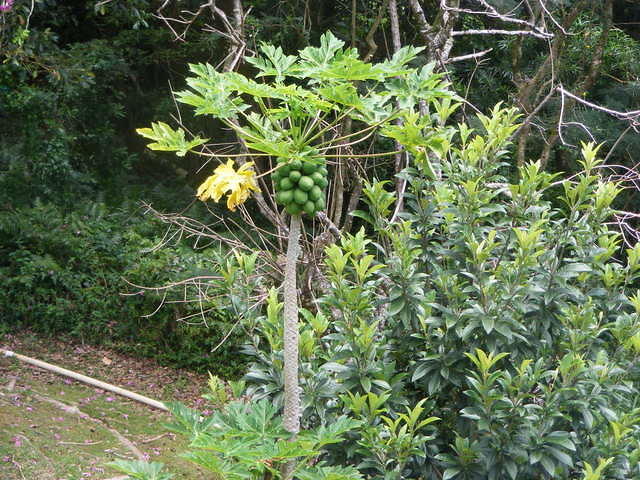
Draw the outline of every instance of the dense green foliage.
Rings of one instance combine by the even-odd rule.
[[[69,7],[60,2],[37,2],[28,29],[24,28],[30,5],[16,1],[13,9],[3,14],[0,29],[0,289],[0,332],[26,328],[45,334],[65,335],[83,341],[116,345],[119,349],[151,356],[172,364],[236,377],[243,369],[236,355],[238,333],[234,332],[212,361],[211,351],[233,326],[232,315],[222,311],[213,314],[205,328],[197,317],[190,323],[175,321],[197,311],[192,305],[170,304],[149,317],[163,300],[163,295],[131,286],[156,287],[175,280],[179,276],[206,271],[210,251],[192,250],[186,242],[155,252],[146,252],[164,236],[164,228],[142,215],[138,203],[142,199],[162,210],[188,204],[194,192],[181,176],[192,166],[185,162],[179,164],[141,149],[143,144],[135,135],[134,127],[173,107],[163,100],[171,69],[183,69],[187,58],[198,58],[215,45],[215,39],[204,35],[187,44],[172,44],[170,33],[160,26],[151,26],[147,2],[135,2],[98,11],[90,1]],[[174,291],[168,299],[180,298]],[[192,208],[191,215],[203,216]]]
[[[396,199],[384,181],[369,182],[363,190],[367,209],[354,213],[367,223],[356,235],[345,233],[338,243],[326,247],[321,273],[327,285],[303,315],[300,342],[303,424],[308,432],[340,424],[345,416],[353,420],[338,448],[325,445],[318,457],[326,466],[355,468],[360,472],[307,472],[309,454],[298,452],[298,478],[415,478],[478,479],[603,478],[634,478],[640,474],[640,417],[637,404],[638,378],[634,360],[640,344],[640,304],[635,286],[640,272],[640,247],[622,250],[621,236],[606,224],[621,188],[599,175],[598,149],[592,144],[582,145],[581,173],[566,180],[541,170],[539,162],[523,165],[516,174],[510,166],[510,137],[518,127],[516,110],[495,107],[489,116],[477,115],[478,129],[447,123],[456,106],[437,88],[424,96],[429,114],[420,116],[405,112],[403,124],[383,126],[383,134],[399,141],[411,155],[411,164],[398,175],[406,182],[405,210],[398,221],[391,220]],[[250,339],[244,351],[255,358],[245,379],[244,402],[227,404],[216,421],[205,420],[196,412],[173,405],[173,413],[192,442],[188,458],[227,479],[283,478],[278,467],[290,458],[284,449],[283,432],[274,431],[274,412],[266,416],[262,398],[279,407],[283,402],[282,308],[276,289],[271,289],[264,312],[245,308],[242,320]],[[223,268],[233,272],[245,305],[269,285],[255,254],[238,256]],[[140,471],[141,465],[119,464],[124,471]],[[287,138],[271,138],[276,145],[287,144]],[[228,418],[248,418],[231,425]]]
[[[553,35],[458,35],[449,56],[491,51],[472,60],[435,63],[412,5],[418,5],[436,30],[444,19],[441,5],[460,5],[453,30],[531,28],[476,11],[486,4],[529,20],[525,2],[435,2],[245,1],[253,9],[242,27],[248,55],[236,65],[241,73],[201,69],[200,78],[218,87],[228,81],[242,109],[229,113],[228,94],[180,97],[203,113],[246,114],[254,138],[238,135],[252,151],[264,154],[255,162],[262,172],[289,161],[303,146],[293,141],[320,111],[338,137],[351,129],[329,114],[346,107],[358,126],[370,125],[416,99],[368,96],[368,87],[395,75],[377,72],[359,60],[367,55],[387,67],[410,65],[420,68],[416,81],[441,83],[433,69],[443,69],[458,93],[479,108],[451,103],[452,93],[422,97],[427,102],[355,149],[339,148],[316,184],[331,194],[340,180],[363,188],[357,211],[339,202],[339,216],[356,218],[328,248],[327,235],[307,239],[302,280],[301,374],[304,432],[292,443],[281,427],[282,386],[282,305],[279,300],[279,251],[233,253],[214,246],[196,250],[182,241],[154,250],[165,231],[136,212],[138,199],[153,200],[160,209],[179,209],[193,198],[199,159],[147,152],[133,130],[177,109],[167,90],[182,90],[187,63],[222,62],[234,44],[223,35],[204,32],[205,17],[197,17],[180,43],[154,15],[158,2],[33,2],[15,0],[0,13],[0,333],[19,327],[115,346],[228,377],[244,370],[236,354],[240,342],[252,362],[243,384],[234,384],[233,402],[215,380],[208,400],[219,399],[220,409],[211,420],[179,405],[170,405],[176,421],[171,428],[193,440],[188,458],[228,479],[281,478],[280,466],[295,456],[300,480],[368,478],[517,479],[631,479],[640,477],[640,412],[636,358],[640,350],[639,247],[629,247],[608,223],[617,205],[631,211],[638,193],[605,180],[601,160],[632,168],[639,139],[624,114],[611,114],[558,95],[560,86],[591,102],[621,111],[638,109],[638,7],[631,2],[572,0],[547,3],[552,12],[531,14]],[[291,51],[323,52],[311,45],[328,27],[337,35],[324,48],[350,38],[351,49],[340,49],[341,68],[318,61],[314,87],[323,98],[300,96],[298,72],[287,72]],[[216,144],[234,140],[229,131],[178,112],[179,120]],[[117,467],[136,478],[171,478],[156,464],[118,462]],[[407,151],[407,166],[394,161],[358,162],[356,154],[393,150],[395,142]],[[268,63],[256,59],[261,38],[282,44]],[[488,117],[479,114],[501,101],[518,107],[528,123],[516,132],[517,111],[496,107]],[[403,62],[394,57],[396,34],[402,45],[423,44]],[[158,286],[196,276],[208,279],[155,292],[138,287]],[[290,85],[266,85],[260,77],[268,71],[277,77],[290,73]],[[164,13],[176,16],[198,9],[201,2],[189,1]],[[304,207],[313,187],[306,179],[295,204]],[[386,9],[392,3],[400,14],[397,33]],[[205,208],[188,212],[208,224]],[[196,147],[181,137],[180,154]],[[306,230],[310,238],[324,228],[316,224]],[[281,186],[279,204],[292,205]],[[403,207],[396,211],[398,190],[404,192]],[[314,213],[333,200],[307,206]],[[278,109],[255,98],[292,106]],[[592,136],[606,145],[581,144]],[[217,2],[232,18],[230,2]],[[223,29],[219,15],[208,28]],[[287,171],[292,188],[301,180]]]
[[[169,80],[174,88],[179,88],[188,62],[222,60],[229,45],[223,37],[201,30],[207,19],[198,17],[189,30],[186,43],[173,41],[171,32],[153,14],[159,4],[142,0],[124,3],[76,2],[72,5],[55,1],[29,3],[17,0],[0,16],[0,207],[9,214],[30,217],[35,198],[61,207],[60,216],[82,216],[86,198],[96,198],[106,206],[106,219],[124,208],[133,214],[138,199],[155,200],[160,209],[188,204],[194,190],[176,188],[196,184],[192,174],[201,164],[188,156],[176,162],[168,155],[145,151],[141,140],[134,135],[134,129],[156,118],[167,118],[176,105],[167,94]],[[381,0],[358,2],[354,13],[346,2],[246,2],[253,9],[246,20],[245,34],[253,43],[265,38],[283,45],[284,54],[306,46],[329,27],[342,39],[352,38],[352,45],[362,57],[370,47],[367,37],[383,4]],[[469,99],[485,109],[497,101],[514,97],[513,81],[517,76],[508,58],[518,44],[523,49],[520,75],[531,76],[545,56],[539,40],[531,37],[520,43],[514,37],[473,36],[457,38],[453,54],[494,47],[494,52],[479,65],[467,62],[450,64],[450,78]],[[635,5],[614,1],[614,27],[608,37],[602,64],[603,73],[589,90],[588,99],[623,111],[637,104],[637,38],[630,23],[638,14]],[[571,89],[588,67],[589,56],[582,55],[585,49],[594,50],[602,27],[600,23],[601,10],[590,4],[574,24],[557,70],[564,85]],[[567,119],[583,121],[600,139],[609,139],[606,149],[627,125],[605,113],[573,107]],[[407,3],[399,2],[401,43],[416,44],[418,33]],[[384,14],[373,38],[379,46],[373,57],[380,60],[392,57],[393,48],[386,40],[390,21]],[[575,149],[559,146],[549,164],[551,170],[577,170]],[[637,135],[625,135],[609,161],[631,166]],[[492,18],[461,14],[459,27],[484,28],[499,26]],[[220,142],[230,137],[217,126],[194,122],[195,130]],[[541,119],[551,125],[560,104],[554,100],[541,110]],[[579,128],[565,130],[566,140],[575,144],[586,137]],[[575,1],[570,1],[553,13],[561,20]],[[376,162],[377,176],[392,172],[387,163]],[[126,222],[118,222],[111,231],[123,237]],[[429,21],[436,10],[435,4],[423,2]],[[195,12],[200,3],[191,0],[182,6]],[[633,195],[620,196],[628,206],[633,204]],[[151,277],[140,281],[146,286],[154,284]],[[541,142],[531,142],[533,156]],[[355,31],[349,21],[351,13],[355,15]],[[136,310],[134,324],[144,312]],[[243,64],[242,71],[251,71],[251,65]],[[41,304],[38,311],[45,311],[50,305]],[[110,259],[98,259],[99,264],[108,264]],[[19,292],[8,292],[10,297],[20,297]],[[509,1],[499,8],[514,6]],[[426,60],[419,54],[416,63]],[[173,7],[166,14],[177,14]]]
[[[198,252],[179,246],[153,251],[153,247],[161,238],[162,231],[151,221],[143,221],[125,211],[109,213],[104,204],[88,203],[77,207],[75,212],[66,214],[60,208],[38,202],[34,207],[0,214],[0,290],[0,331],[11,331],[21,327],[45,334],[65,335],[85,341],[110,344],[121,350],[154,357],[174,365],[212,372],[233,377],[243,372],[243,362],[237,356],[238,333],[232,334],[229,341],[212,356],[211,351],[232,327],[233,314],[220,309],[217,314],[214,305],[173,304],[158,308],[165,300],[181,300],[178,291],[165,296],[162,292],[143,290],[137,286],[160,286],[170,282],[177,275],[187,277],[209,270],[208,263],[221,254],[213,248]],[[197,314],[188,322],[178,322],[180,318],[199,312],[201,307],[215,309],[208,315],[206,328]]]
[[[637,370],[634,366],[638,334],[638,304],[634,286],[640,267],[637,248],[628,251],[624,264],[615,259],[620,237],[603,226],[619,188],[595,175],[595,150],[584,147],[584,173],[571,181],[560,181],[562,208],[548,202],[553,178],[532,164],[523,168],[518,182],[509,184],[500,173],[513,112],[496,110],[491,118],[484,118],[485,136],[472,135],[467,128],[434,130],[422,140],[436,151],[433,157],[418,159],[405,173],[411,197],[403,223],[387,224],[392,195],[376,182],[366,190],[375,237],[367,240],[363,231],[327,249],[326,271],[332,287],[318,302],[319,312],[306,314],[307,323],[302,329],[304,422],[309,426],[331,422],[333,417],[348,412],[368,425],[352,434],[353,445],[328,454],[333,462],[354,464],[373,478],[551,478],[581,478],[580,472],[606,461],[608,478],[634,478],[638,475]],[[272,303],[267,320],[259,323],[264,336],[250,349],[258,359],[247,376],[251,395],[278,397],[280,374],[273,366],[279,357],[277,308]],[[414,430],[402,412],[424,399],[427,411],[441,420],[420,431]]]

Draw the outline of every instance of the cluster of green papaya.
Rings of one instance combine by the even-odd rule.
[[[312,216],[325,208],[325,190],[328,184],[328,173],[324,159],[316,157],[308,160],[277,158],[278,168],[271,174],[275,187],[277,204],[284,206],[288,214],[295,215],[305,213]]]

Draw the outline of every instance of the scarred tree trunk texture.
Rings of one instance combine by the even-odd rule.
[[[284,407],[283,424],[285,429],[291,434],[291,439],[295,438],[300,429],[300,391],[298,383],[298,345],[299,341],[298,322],[298,310],[296,276],[296,267],[300,249],[299,239],[300,235],[301,219],[300,215],[292,215],[290,224],[283,286],[284,294],[284,393]],[[295,462],[288,462],[283,469],[283,476],[285,480],[292,478],[292,474],[295,467]]]

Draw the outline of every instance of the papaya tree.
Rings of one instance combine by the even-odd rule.
[[[420,48],[404,47],[384,62],[373,64],[360,60],[356,49],[345,49],[343,42],[329,32],[321,36],[319,47],[308,47],[293,55],[286,55],[281,48],[266,44],[261,45],[257,56],[244,59],[256,70],[254,79],[237,72],[220,72],[206,64],[190,65],[191,76],[187,80],[188,89],[175,93],[177,100],[194,108],[195,114],[214,117],[237,134],[238,153],[208,153],[201,147],[208,141],[199,137],[187,138],[183,128],[174,129],[161,122],[137,131],[152,141],[150,149],[174,151],[180,156],[189,152],[222,160],[220,164],[198,189],[197,196],[204,201],[218,201],[226,194],[228,209],[234,210],[254,194],[277,209],[279,221],[289,216],[288,237],[283,285],[284,305],[284,401],[283,424],[293,439],[300,431],[300,397],[298,381],[298,297],[296,281],[296,265],[300,250],[300,235],[302,218],[312,218],[326,209],[328,192],[332,187],[328,167],[335,169],[345,158],[345,146],[349,147],[348,163],[374,157],[387,157],[399,153],[378,148],[366,153],[353,153],[354,147],[380,135],[403,141],[420,134],[421,113],[429,123],[429,109],[441,111],[453,96],[440,75],[433,72],[433,64],[415,68],[409,66],[409,62],[419,62]],[[291,478],[293,464],[289,465],[283,478]],[[350,128],[341,128],[347,122]]]

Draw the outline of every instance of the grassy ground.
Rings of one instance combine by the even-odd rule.
[[[106,479],[120,476],[117,472],[104,466],[108,462],[117,459],[136,459],[134,452],[115,434],[114,430],[130,441],[149,460],[162,462],[170,466],[177,479],[205,479],[214,478],[177,457],[185,446],[183,441],[166,432],[160,425],[168,418],[166,414],[98,389],[28,366],[13,359],[0,357],[0,480],[53,480]],[[83,347],[82,354],[78,354],[78,348],[57,344],[44,348],[37,338],[31,337],[0,343],[0,347],[6,348],[72,369],[161,400],[169,400],[177,397],[191,405],[201,402],[195,392],[206,385],[204,378],[196,378],[191,374],[144,363],[144,381],[133,382],[124,378],[136,378],[136,361],[104,351]],[[64,410],[65,406],[78,408],[74,413]],[[128,376],[121,378],[122,372],[129,372]],[[198,389],[194,387],[193,382],[199,382]]]

